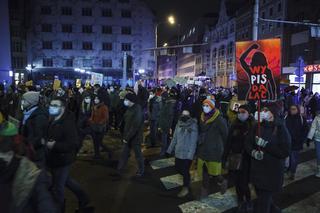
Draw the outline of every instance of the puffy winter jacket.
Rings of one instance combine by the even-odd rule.
[[[169,147],[167,152],[171,154],[174,150],[175,156],[176,158],[193,160],[194,155],[196,150],[198,137],[198,131],[197,120],[192,118],[191,118],[185,122],[179,120],[176,126],[176,127],[172,141]]]
[[[320,115],[317,115],[314,119],[312,123],[311,127],[309,131],[308,136],[309,139],[313,139],[318,142],[320,142]]]

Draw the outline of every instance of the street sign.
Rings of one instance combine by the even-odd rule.
[[[304,82],[304,78],[302,77],[295,77],[295,82]]]
[[[297,64],[297,69],[295,71],[296,76],[301,77],[304,73],[304,69],[305,65],[304,61],[302,57],[299,57],[296,64]]]
[[[304,67],[304,71],[305,73],[320,72],[320,64],[316,64],[314,65],[308,65]]]
[[[316,38],[320,38],[320,27],[311,27],[311,37]]]

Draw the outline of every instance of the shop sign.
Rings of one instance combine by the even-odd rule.
[[[317,65],[308,65],[304,67],[304,71],[305,73],[320,72],[320,64],[315,64]]]

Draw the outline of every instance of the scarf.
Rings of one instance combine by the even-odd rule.
[[[205,123],[206,124],[211,123],[220,115],[220,111],[218,110],[212,110],[212,111],[207,114],[206,114],[203,112],[202,111],[201,117],[201,121]]]
[[[23,124],[24,126],[26,122],[34,111],[39,107],[37,106],[34,107],[30,109],[31,110],[25,111],[23,112],[24,116],[23,117]]]

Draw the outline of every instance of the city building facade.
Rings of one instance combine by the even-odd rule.
[[[188,47],[180,48],[177,51],[177,77],[193,77],[205,75],[206,70],[204,69],[203,62],[204,58],[203,51],[203,46],[207,46],[207,42],[203,41],[204,36],[207,31],[207,29],[213,26],[217,19],[217,15],[213,13],[214,14],[207,14],[198,20],[189,27],[181,37],[181,45],[197,45]]]
[[[155,62],[153,52],[144,50],[155,46],[155,16],[143,1],[135,0],[31,0],[32,8],[29,12],[30,26],[27,30],[26,41],[27,63],[32,69],[33,77],[48,76],[43,80],[57,78],[65,79],[72,78],[75,71],[99,73],[103,74],[108,84],[114,80],[122,78],[124,53],[131,55],[133,59],[132,67],[134,74],[140,70],[144,70],[147,76],[152,77],[155,70]]]
[[[208,66],[212,68],[208,70],[207,75],[213,79],[215,86],[231,87],[234,83],[235,69],[235,50],[236,32],[235,34],[236,26],[236,20],[234,16],[234,12],[227,9],[226,4],[224,0],[221,1],[218,21],[214,28],[209,32],[209,38],[205,40],[209,40],[210,48],[210,61]]]

